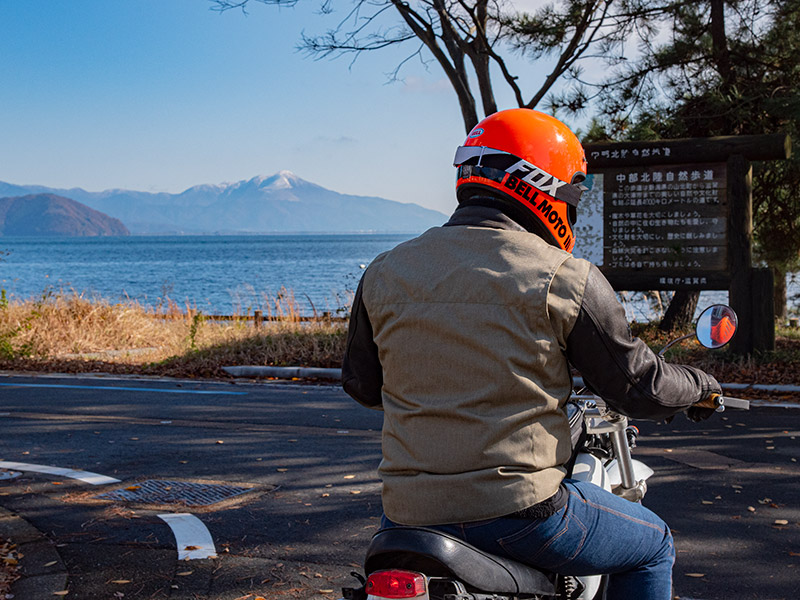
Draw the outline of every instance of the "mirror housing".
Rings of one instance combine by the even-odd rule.
[[[726,345],[734,336],[738,327],[738,318],[734,310],[726,305],[718,304],[710,306],[703,311],[697,320],[695,329],[697,338],[701,345],[707,348],[713,349],[717,349]]]

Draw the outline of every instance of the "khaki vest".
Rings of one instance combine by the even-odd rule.
[[[553,247],[532,233],[487,228],[455,226],[435,228],[375,259],[364,275],[363,296],[383,370],[383,458],[379,470],[383,483],[384,513],[398,524],[427,525],[480,520],[505,515],[545,500],[555,493],[565,473],[562,466],[570,457],[570,434],[563,407],[571,392],[571,377],[564,352],[566,340],[577,318],[590,264]]]

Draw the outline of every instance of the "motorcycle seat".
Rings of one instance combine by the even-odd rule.
[[[400,526],[378,531],[374,536],[368,549],[365,564],[367,574],[384,569],[405,569],[423,573],[427,576],[453,578],[475,591],[506,594],[555,595],[555,576],[507,558],[499,557],[480,550],[458,538],[436,530],[425,528]]]

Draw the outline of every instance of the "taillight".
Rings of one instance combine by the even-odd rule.
[[[391,599],[413,598],[427,594],[424,576],[414,572],[398,570],[385,570],[372,573],[368,578],[366,586],[366,591],[369,596]]]

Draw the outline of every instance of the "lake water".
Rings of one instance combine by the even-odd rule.
[[[0,284],[10,298],[27,298],[40,296],[47,291],[75,291],[90,297],[101,297],[114,302],[129,298],[148,306],[157,306],[170,298],[183,308],[188,304],[208,314],[248,313],[260,308],[268,315],[269,303],[285,288],[293,292],[303,313],[334,311],[347,302],[360,277],[361,266],[412,235],[271,235],[249,236],[148,236],[84,238],[2,238],[0,250],[8,253],[0,262]]]
[[[88,297],[100,297],[113,302],[130,299],[151,307],[162,306],[168,297],[183,309],[190,306],[209,314],[251,313],[258,309],[267,314],[275,314],[272,303],[284,287],[293,293],[302,314],[336,310],[348,304],[365,265],[382,252],[414,236],[392,234],[346,235],[172,236],[136,236],[117,238],[0,238],[0,251],[8,253],[0,259],[0,285],[10,299],[25,299],[51,292],[76,292]],[[625,304],[629,320],[647,320],[659,317],[638,294]],[[727,292],[702,292],[699,307],[727,300]],[[790,294],[797,295],[797,284],[791,283]]]

